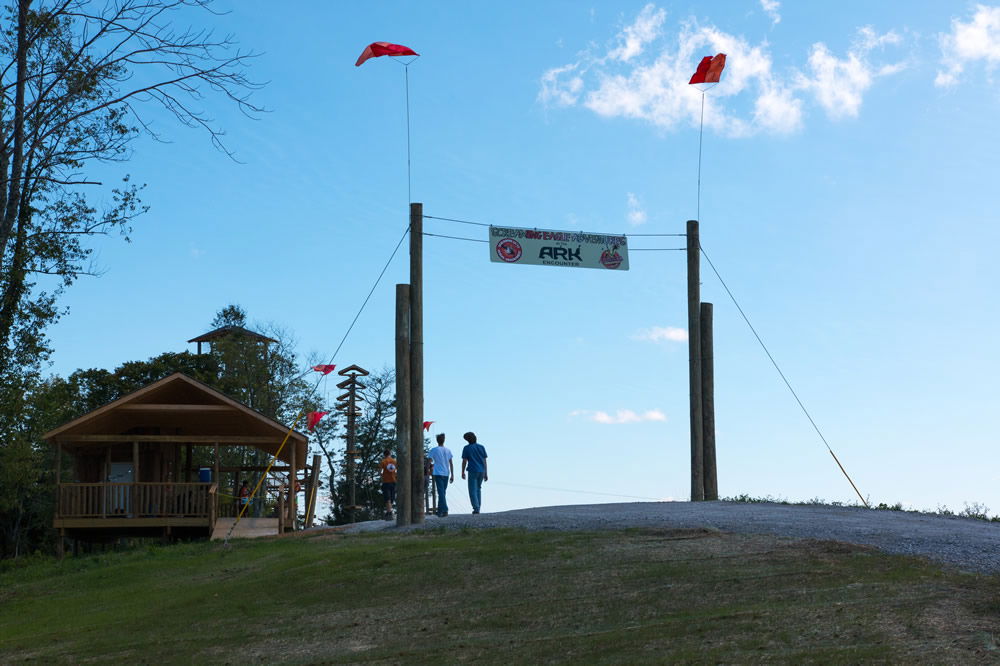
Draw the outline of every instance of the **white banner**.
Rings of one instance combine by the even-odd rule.
[[[572,267],[624,271],[628,270],[627,238],[623,235],[589,233],[585,232],[530,229],[490,226],[489,231],[490,261],[502,263]]]

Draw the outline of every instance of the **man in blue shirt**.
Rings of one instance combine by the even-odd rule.
[[[448,508],[446,498],[446,492],[449,483],[454,481],[452,454],[450,450],[444,446],[445,438],[444,433],[436,434],[437,446],[431,449],[430,457],[433,462],[432,475],[437,493],[437,516],[445,518],[448,514]]]
[[[466,432],[463,437],[468,443],[462,450],[462,478],[465,479],[468,471],[468,486],[470,501],[473,509],[472,514],[479,514],[481,506],[481,486],[484,481],[488,481],[487,466],[487,455],[485,447],[477,443],[476,435],[472,432]]]

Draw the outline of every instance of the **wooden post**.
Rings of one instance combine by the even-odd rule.
[[[356,489],[357,485],[356,474],[357,463],[356,459],[357,453],[356,448],[356,392],[353,385],[349,391],[347,418],[347,449],[346,453],[347,459],[347,470],[349,498],[348,512],[349,522],[353,523],[356,519]]]
[[[285,495],[283,487],[279,487],[278,496],[278,505],[277,509],[278,517],[278,532],[279,536],[284,535],[285,519]]]
[[[297,472],[296,467],[297,463],[295,442],[291,442],[290,457],[289,482],[289,499],[288,503],[289,509],[289,531],[295,531],[297,519],[297,494],[295,486],[297,481]]]
[[[423,499],[424,490],[423,461],[423,409],[424,405],[423,384],[422,269],[422,224],[423,218],[422,203],[410,203],[410,396],[410,419],[411,423],[409,445],[410,452],[411,494],[410,506],[412,523],[419,524],[424,522]]]
[[[134,515],[138,516],[138,504],[139,500],[138,495],[138,484],[140,480],[139,471],[139,445],[138,441],[134,441],[132,454],[133,460],[133,481],[131,493],[131,508]]]
[[[193,455],[193,446],[190,444],[185,444],[185,452],[186,456],[184,481],[187,483],[191,482],[192,465]]]
[[[310,471],[310,476],[308,484],[307,493],[308,498],[307,503],[307,514],[305,518],[305,527],[312,527],[315,514],[315,503],[318,496],[319,471],[321,460],[321,455],[314,455],[312,459],[312,465]]]
[[[107,517],[107,513],[109,502],[109,488],[108,484],[110,480],[111,454],[111,445],[108,444],[105,454],[104,469],[101,498],[102,505],[101,509],[102,517]]]
[[[54,514],[57,518],[61,516],[61,479],[62,457],[62,448],[60,443],[57,441],[55,442],[56,450],[55,469],[56,489],[56,494]],[[60,551],[62,542],[62,536],[60,536]]]
[[[718,500],[718,487],[716,461],[714,396],[713,304],[702,302],[700,310],[700,330],[702,387],[704,495],[704,500]]]
[[[219,454],[219,445],[217,441],[214,445],[214,452],[213,475],[211,482],[217,484],[219,489],[223,488],[219,478],[220,465]],[[233,513],[234,517],[239,514]]]
[[[687,252],[689,366],[690,412],[691,476],[691,501],[700,501],[704,499],[703,458],[703,435],[700,316],[700,247],[698,221],[689,219],[686,230]]]
[[[406,284],[396,284],[395,351],[396,373],[396,426],[397,492],[396,521],[397,526],[409,525],[412,519],[411,506],[411,472],[412,464],[409,445],[411,421],[410,408],[410,286]]]

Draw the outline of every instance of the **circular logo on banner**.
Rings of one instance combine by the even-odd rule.
[[[620,254],[615,250],[604,250],[599,258],[602,265],[609,269],[617,269],[621,264],[623,260]]]
[[[497,255],[504,261],[510,263],[518,261],[522,255],[522,247],[517,241],[511,238],[507,238],[500,241],[496,246]]]

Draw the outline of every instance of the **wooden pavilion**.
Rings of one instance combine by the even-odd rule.
[[[271,510],[275,534],[295,529],[300,474],[306,472],[307,437],[249,408],[214,389],[177,372],[46,433],[43,438],[56,447],[56,504],[53,525],[62,536],[90,542],[136,536],[209,537],[214,533],[225,503],[220,501],[220,487],[237,494],[219,482],[228,474],[235,480],[247,473],[258,479],[265,467],[227,467],[222,463],[226,447],[252,447],[278,458],[270,470],[284,477]],[[62,478],[62,455],[71,455],[74,480]],[[305,485],[315,498],[316,468]],[[202,464],[196,469],[194,447],[208,447],[199,451]],[[232,524],[234,502],[230,501],[229,520]]]

